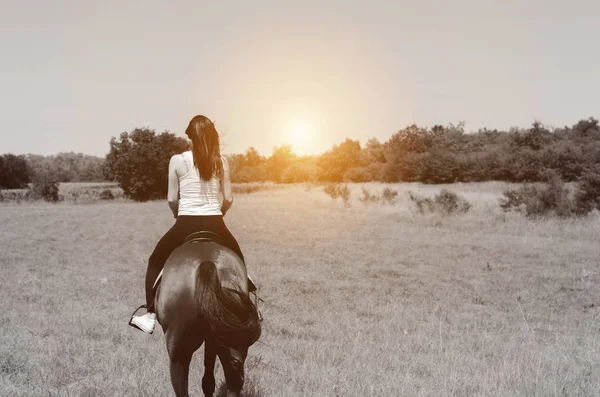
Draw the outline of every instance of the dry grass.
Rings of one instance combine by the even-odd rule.
[[[600,218],[531,220],[501,212],[496,201],[507,184],[445,185],[474,204],[469,213],[450,217],[436,214],[420,215],[411,205],[407,190],[432,195],[444,187],[409,184],[392,186],[400,192],[396,205],[364,206],[357,201],[361,187],[381,190],[385,185],[353,184],[350,209],[330,199],[322,190],[295,186],[238,196],[226,222],[237,237],[266,302],[261,309],[265,317],[262,339],[250,349],[247,365],[246,396],[600,396],[600,290],[596,287],[600,281]],[[3,273],[0,283],[0,396],[137,396],[172,395],[164,340],[160,331],[150,337],[126,326],[131,311],[143,301],[143,281],[146,258],[173,220],[165,203],[157,202],[142,204],[112,202],[83,206],[66,203],[1,205],[0,261]],[[192,395],[201,396],[202,360],[194,358],[190,384]],[[218,385],[224,379],[218,367]]]

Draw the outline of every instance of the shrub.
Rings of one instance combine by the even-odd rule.
[[[527,217],[553,216],[566,217],[573,215],[577,212],[576,204],[574,200],[570,198],[569,190],[565,186],[563,181],[556,175],[550,175],[545,186],[530,185],[526,185],[516,190],[507,190],[499,200],[501,208],[505,211],[513,211],[524,212]]]
[[[99,199],[104,200],[114,200],[115,197],[110,189],[106,189],[102,191],[99,196]]]
[[[387,187],[383,189],[381,198],[385,203],[393,205],[395,202],[398,195],[398,191]]]
[[[130,133],[124,132],[120,135],[120,141],[113,137],[110,142],[110,150],[106,157],[104,165],[104,174],[107,179],[117,181],[123,190],[124,195],[136,201],[142,201],[165,198],[167,193],[168,179],[168,170],[170,159],[174,154],[180,153],[186,149],[188,144],[184,139],[167,132],[157,135],[154,130],[145,128],[141,129],[137,128]]]
[[[345,184],[344,184],[340,192],[340,196],[342,199],[346,207],[349,206],[350,192],[347,185]]]
[[[339,184],[331,183],[324,186],[324,192],[334,200],[338,198],[339,196]]]
[[[586,171],[578,181],[578,187],[575,196],[575,201],[576,211],[580,214],[584,214],[589,212],[594,209],[600,210],[600,165]]]
[[[439,212],[448,215],[459,213],[467,213],[471,207],[471,204],[463,198],[455,193],[447,190],[448,189],[442,189],[439,193],[433,196],[433,198],[423,197],[409,191],[409,196],[411,200],[417,207],[418,211],[422,214],[429,212]]]
[[[341,198],[347,208],[349,206],[350,192],[348,188],[347,184],[331,183],[324,186],[324,192],[328,195],[333,199]]]
[[[525,206],[525,200],[522,189],[517,190],[509,189],[504,191],[502,196],[499,199],[499,203],[502,210],[506,212],[511,211],[520,211],[524,210]]]
[[[394,205],[398,194],[396,190],[389,188],[384,188],[380,195],[376,194],[371,194],[369,190],[362,188],[362,195],[359,199],[359,201],[366,205],[376,203],[382,203],[387,204]]]
[[[435,209],[433,200],[427,197],[424,197],[416,194],[411,191],[408,192],[410,200],[417,206],[418,211],[422,214],[429,212],[434,212]]]
[[[31,195],[31,189],[14,189],[10,190],[0,190],[0,202],[4,201],[9,202],[15,202],[19,203],[22,201],[28,201],[32,198]]]
[[[373,203],[377,203],[378,202],[380,198],[376,195],[375,194],[371,194],[369,190],[368,190],[363,187],[362,190],[362,196],[358,198],[360,202],[366,205]]]
[[[451,214],[459,212],[465,213],[468,212],[471,207],[470,203],[455,193],[446,189],[442,189],[439,194],[434,196],[434,202],[437,207],[443,212],[447,214]]]
[[[59,185],[58,178],[54,174],[50,173],[39,173],[34,176],[32,186],[32,195],[34,199],[42,199],[51,202],[55,202],[59,201]]]

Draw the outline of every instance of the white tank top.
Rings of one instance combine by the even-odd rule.
[[[191,151],[187,151],[183,153],[185,162],[190,168],[188,172],[179,178],[180,194],[178,210],[178,215],[204,216],[213,215],[222,215],[220,197],[220,181],[219,177],[215,175],[208,181],[202,180],[199,174],[198,169],[194,166],[193,155]]]

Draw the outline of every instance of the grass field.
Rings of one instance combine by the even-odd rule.
[[[474,205],[468,213],[454,216],[421,215],[412,207],[407,190],[430,196],[444,186],[394,185],[400,192],[396,206],[362,205],[356,198],[362,185],[376,193],[384,184],[353,185],[350,208],[327,197],[319,187],[294,186],[237,196],[226,221],[244,251],[250,271],[260,285],[265,304],[260,308],[265,318],[261,340],[249,350],[245,396],[283,397],[310,396],[600,396],[600,218],[527,220],[518,214],[502,214],[496,202],[506,183],[447,185]],[[99,202],[87,205],[64,202],[58,204],[30,203],[0,205],[0,303],[0,396],[172,396],[164,338],[160,330],[150,337],[126,325],[132,310],[143,302],[143,280],[147,259],[157,241],[173,222],[166,203]],[[201,396],[202,361],[197,352],[190,375],[190,393]],[[217,366],[217,385],[224,379]]]

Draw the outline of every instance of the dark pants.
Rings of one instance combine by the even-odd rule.
[[[244,257],[236,240],[224,223],[223,216],[178,216],[174,226],[161,238],[148,261],[148,266],[145,281],[146,303],[148,311],[154,311],[153,305],[154,297],[153,285],[160,272],[163,268],[166,261],[172,252],[183,243],[186,237],[195,232],[202,231],[209,231],[218,234],[223,240],[224,245],[238,254],[243,261]]]

